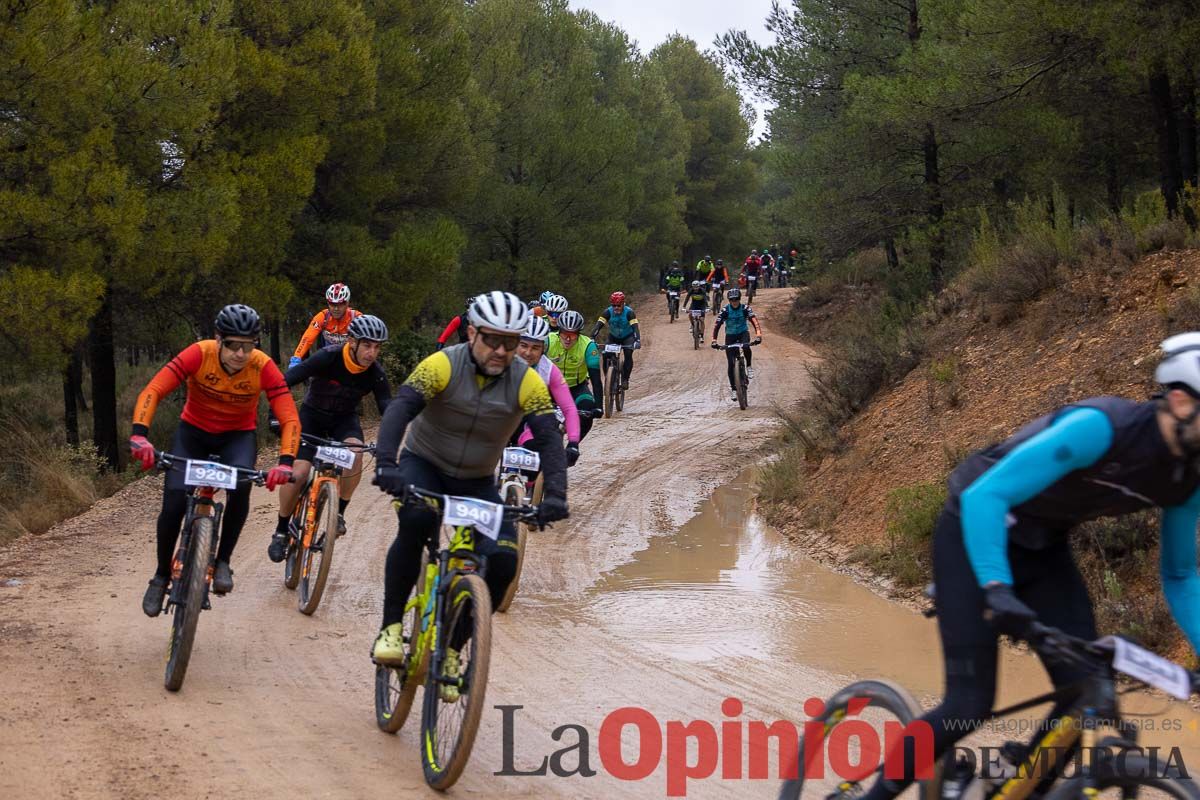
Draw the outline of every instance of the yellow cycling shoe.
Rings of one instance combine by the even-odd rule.
[[[391,666],[403,666],[405,657],[403,637],[403,622],[398,622],[390,625],[381,630],[375,642],[373,650],[373,658],[376,663]]]
[[[447,648],[443,664],[443,676],[452,679],[459,679],[461,672],[461,667],[458,650]],[[461,695],[458,686],[450,684],[442,683],[439,686],[439,695],[443,702],[450,704],[456,703]]]

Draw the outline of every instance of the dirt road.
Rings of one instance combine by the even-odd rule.
[[[19,542],[0,555],[0,797],[141,797],[157,796],[358,797],[424,794],[413,724],[394,738],[375,729],[372,710],[373,670],[367,656],[380,616],[383,555],[394,532],[394,518],[384,497],[365,483],[347,512],[351,532],[339,548],[327,597],[314,619],[300,615],[264,550],[275,512],[274,497],[256,489],[250,519],[234,560],[236,591],[203,616],[186,685],[173,696],[161,686],[167,619],[148,620],[140,613],[139,600],[152,566],[153,523],[159,500],[159,481],[146,479],[43,536]],[[751,463],[770,426],[769,400],[788,401],[805,391],[807,348],[771,333],[769,320],[792,290],[764,291],[756,304],[768,321],[768,341],[757,349],[751,409],[742,412],[728,399],[723,353],[693,350],[685,323],[668,324],[659,297],[639,310],[644,337],[624,415],[597,423],[571,476],[572,521],[535,538],[514,609],[497,620],[488,707],[470,766],[453,792],[494,796],[581,797],[662,797],[665,789],[663,768],[644,781],[620,782],[607,775],[595,754],[600,721],[614,708],[644,706],[661,719],[720,719],[719,703],[734,688],[749,703],[776,679],[766,664],[759,674],[678,659],[606,629],[595,587],[602,576],[693,516],[700,501]],[[495,776],[504,769],[503,714],[494,705],[523,705],[514,715],[513,766],[527,771],[564,744],[549,737],[556,726],[578,723],[591,734],[591,778]],[[736,608],[713,608],[710,620],[669,607],[626,608],[643,626],[703,637],[711,621],[739,613]],[[737,651],[738,627],[723,623],[712,631],[712,646]],[[749,785],[715,783],[696,796],[745,796]]]

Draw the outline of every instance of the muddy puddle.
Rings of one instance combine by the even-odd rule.
[[[636,641],[658,657],[703,664],[739,657],[819,670],[854,679],[884,677],[905,686],[926,708],[936,703],[942,690],[942,669],[935,621],[883,597],[806,557],[754,513],[754,471],[750,469],[719,489],[699,506],[697,515],[672,534],[655,537],[629,562],[602,575],[579,610],[592,623],[627,641]],[[1187,764],[1200,773],[1200,717],[1192,708],[1159,695],[1138,693],[1124,695],[1121,708],[1139,724],[1143,745],[1179,746]],[[998,703],[1010,705],[1051,688],[1038,659],[1010,648],[1002,654]],[[971,739],[1023,738],[1025,727],[1046,712],[1044,706],[992,725]]]

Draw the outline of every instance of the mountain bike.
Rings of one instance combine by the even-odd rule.
[[[673,323],[679,315],[679,290],[667,289],[667,297],[669,317],[669,322]]]
[[[761,342],[754,340],[750,342],[742,342],[726,344],[713,343],[713,349],[724,350],[736,349],[735,375],[736,393],[740,409],[745,410],[748,405],[748,392],[749,380],[744,352],[744,348],[755,346]]]
[[[624,359],[628,357],[623,351],[635,349],[633,345],[623,345],[619,343],[608,343],[604,345],[602,356],[603,360],[602,368],[605,384],[604,411],[606,417],[613,417],[613,410],[622,411],[626,392],[622,379]]]
[[[1200,799],[1200,789],[1169,758],[1164,765],[1143,755],[1136,742],[1136,729],[1121,719],[1113,669],[1185,701],[1200,689],[1200,672],[1190,671],[1117,636],[1088,641],[1034,622],[1024,638],[1047,661],[1077,666],[1088,675],[1084,680],[990,713],[991,720],[1047,703],[1055,704],[1027,743],[1011,741],[999,749],[1001,764],[988,760],[978,772],[970,759],[957,760],[953,749],[933,764],[927,778],[918,782],[920,800],[947,800],[952,797],[985,800],[1023,800],[1028,797],[1064,800],[1095,796],[1100,789],[1119,789],[1123,798],[1136,798],[1140,789],[1150,788],[1179,800]],[[920,714],[917,703],[904,689],[887,681],[867,680],[849,685],[834,695],[816,721],[824,723],[824,742],[833,728],[848,717],[862,722],[861,712],[868,706],[895,717],[902,727]],[[835,800],[859,796],[880,769],[860,781],[839,780],[835,791],[809,784],[807,796]],[[784,782],[778,799],[797,800],[805,788],[805,746],[802,738],[797,755],[796,776]],[[1119,693],[1136,690],[1132,685]],[[1053,708],[1066,708],[1056,715]]]
[[[705,311],[698,309],[694,309],[689,311],[693,344],[693,349],[697,351],[703,339],[703,330]]]
[[[747,285],[746,289],[747,295],[747,304],[752,303],[755,296],[758,280],[758,276],[754,275],[747,275]]]
[[[490,657],[491,603],[484,577],[487,559],[474,551],[475,537],[498,538],[503,519],[536,520],[537,507],[508,507],[478,499],[443,495],[409,485],[395,502],[399,504],[424,504],[441,513],[443,534],[428,540],[421,561],[420,576],[406,604],[404,614],[404,661],[399,667],[376,662],[375,707],[377,725],[386,732],[396,733],[407,719],[419,683],[425,686],[421,719],[420,746],[425,781],[434,789],[445,790],[458,780],[470,756],[484,707]],[[445,675],[447,653],[452,648],[457,652],[458,674]],[[451,687],[456,691],[451,701],[444,688]]]
[[[786,288],[788,283],[789,270],[785,268],[779,270],[777,285],[778,288]]]
[[[721,305],[724,295],[724,282],[714,282],[712,285],[712,297],[713,301],[711,306],[714,310],[714,313],[718,313],[721,309]]]
[[[217,544],[224,503],[214,501],[217,490],[235,490],[240,481],[251,481],[260,486],[265,483],[267,472],[220,464],[218,458],[210,456],[209,462],[155,450],[156,466],[161,470],[184,469],[184,485],[189,487],[186,510],[164,601],[164,610],[172,615],[172,625],[168,645],[164,684],[169,691],[179,691],[184,681],[194,643],[200,612],[210,608],[210,589],[216,561]]]
[[[356,453],[374,453],[374,445],[351,444],[302,433],[302,440],[317,446],[307,480],[289,524],[289,537],[284,566],[284,584],[289,590],[299,587],[298,606],[301,613],[312,616],[321,601],[328,577],[339,529],[338,514],[340,481],[344,470],[354,469]]]

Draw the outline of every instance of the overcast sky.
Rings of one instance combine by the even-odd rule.
[[[575,0],[569,0],[572,8],[588,8],[604,20],[614,22],[636,40],[641,51],[646,54],[673,33],[678,32],[695,40],[701,49],[713,49],[714,38],[730,29],[747,31],[751,37],[767,45],[773,41],[763,25],[770,11],[771,0],[741,0],[737,3],[726,0]],[[756,139],[765,129],[762,103],[743,90],[743,96],[750,100],[758,112],[758,120],[753,132]]]

